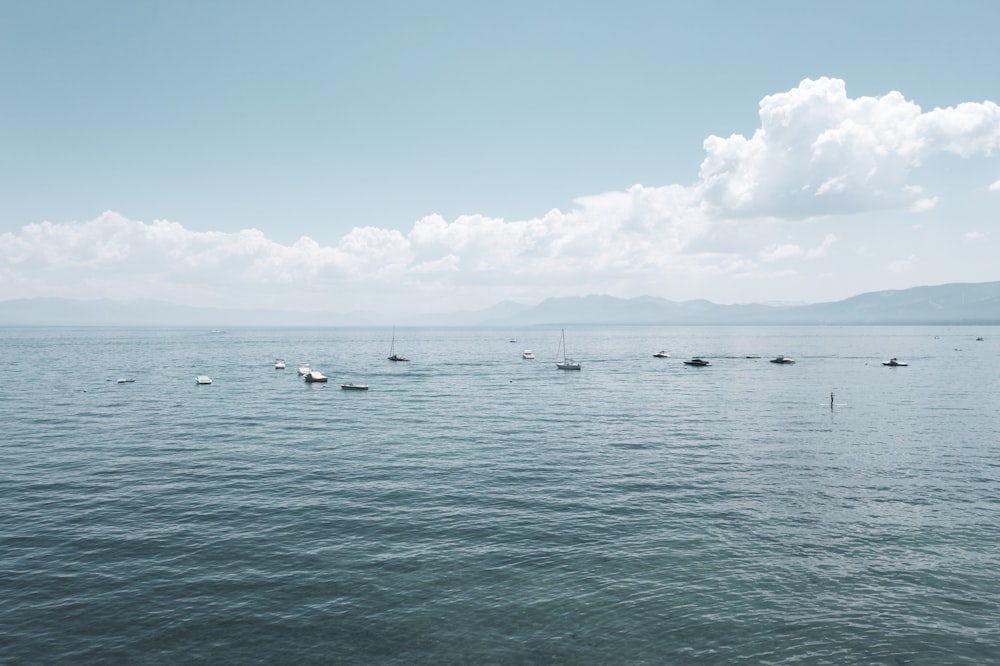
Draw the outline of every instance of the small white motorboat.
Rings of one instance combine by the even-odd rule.
[[[530,360],[534,360],[535,356],[532,350],[525,349],[522,353],[522,358],[525,359]]]
[[[365,384],[344,383],[340,385],[342,390],[360,391],[367,391],[369,387]]]
[[[670,354],[663,350],[653,354],[653,357],[658,358],[670,358]]]
[[[308,383],[324,383],[328,382],[328,378],[319,371],[310,371],[304,375],[304,380]]]
[[[198,375],[200,376],[196,376],[196,384],[201,385],[208,385],[212,384],[212,379],[208,376],[202,375]]]
[[[122,377],[117,379],[117,383],[119,384],[130,383],[134,383],[135,381],[134,379]]]
[[[900,361],[894,357],[887,361],[882,363],[883,366],[892,367],[907,367],[908,363]]]
[[[775,358],[769,361],[776,364],[793,364],[796,362],[792,359],[780,355]]]
[[[695,357],[690,360],[684,361],[684,364],[689,366],[702,367],[709,366],[710,362],[704,360],[698,357]]]
[[[276,359],[274,364],[274,368],[277,370],[282,370],[286,368],[286,364],[284,360],[280,359]]]

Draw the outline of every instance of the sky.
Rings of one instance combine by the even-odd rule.
[[[549,297],[600,294],[734,303],[835,301],[863,292],[936,284],[1000,280],[1000,85],[995,44],[1000,4],[990,1],[916,2],[674,1],[447,1],[175,0],[163,3],[96,0],[0,0],[0,298],[154,299],[195,306],[416,313],[484,309],[507,299],[531,305]]]

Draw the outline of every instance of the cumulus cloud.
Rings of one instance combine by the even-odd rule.
[[[992,101],[924,111],[895,91],[880,97],[849,98],[841,79],[805,80],[792,89],[760,100],[760,127],[750,136],[708,137],[698,179],[692,185],[635,186],[578,198],[568,210],[554,209],[531,219],[514,220],[471,214],[448,220],[439,215],[424,216],[405,231],[371,226],[355,228],[330,246],[304,236],[290,244],[277,243],[260,230],[246,229],[233,233],[193,231],[174,221],[140,222],[109,212],[85,222],[28,224],[14,233],[0,234],[0,299],[33,296],[156,298],[196,304],[246,304],[294,307],[371,307],[373,299],[388,307],[410,306],[415,294],[439,297],[441,307],[455,307],[462,296],[477,304],[500,299],[613,291],[621,295],[662,292],[660,286],[709,279],[780,279],[799,275],[806,263],[833,253],[839,238],[828,232],[818,245],[800,241],[801,219],[895,209],[901,214],[931,211],[940,198],[909,179],[920,164],[933,154],[987,155],[1000,146],[1000,109]],[[918,262],[913,255],[889,264],[888,271],[905,273]],[[873,251],[861,249],[857,256],[872,259]],[[970,231],[965,240],[986,238]],[[1000,180],[989,187],[1000,191]]]
[[[512,222],[476,215],[462,216],[450,222],[435,214],[416,221],[408,233],[372,227],[355,228],[330,247],[304,236],[290,245],[279,244],[254,228],[233,233],[190,231],[177,222],[159,220],[145,224],[110,211],[88,222],[30,224],[15,233],[0,234],[0,265],[6,278],[0,288],[0,298],[31,296],[158,298],[196,304],[251,300],[260,305],[278,305],[278,293],[292,293],[304,302],[355,297],[357,307],[365,305],[361,291],[380,289],[405,293],[401,287],[456,293],[483,284],[509,291],[499,295],[537,294],[538,285],[572,294],[579,288],[600,291],[616,280],[650,281],[688,272],[694,267],[713,263],[713,258],[696,255],[684,257],[691,242],[701,236],[707,223],[693,201],[691,188],[635,186],[626,191],[583,198],[569,211],[552,210],[540,218]]]
[[[797,88],[761,99],[759,111],[761,125],[750,138],[738,134],[725,138],[711,136],[703,143],[707,155],[700,168],[700,181],[706,200],[720,215],[798,218],[893,208],[922,211],[934,206],[935,198],[920,196],[920,188],[906,182],[912,170],[933,154],[950,153],[964,157],[990,153],[1000,146],[1000,107],[988,101],[923,112],[919,106],[895,91],[880,97],[848,98],[845,82],[838,79],[803,80]]]
[[[989,191],[996,192],[1000,191],[1000,180],[993,182],[988,188]]]

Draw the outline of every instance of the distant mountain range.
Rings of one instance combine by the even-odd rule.
[[[379,315],[368,313],[296,312],[273,310],[199,308],[147,300],[126,301],[53,299],[47,298],[0,301],[0,326],[106,325],[207,326],[314,326],[391,325],[481,326],[513,327],[582,324],[689,325],[773,325],[1000,324],[1000,282],[982,283],[959,283],[866,293],[835,302],[800,305],[751,304],[722,305],[703,300],[677,302],[650,296],[626,299],[599,295],[547,299],[533,306],[506,301],[485,310],[415,316]]]

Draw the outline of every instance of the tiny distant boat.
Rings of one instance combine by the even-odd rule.
[[[368,391],[368,384],[363,384],[345,383],[340,385],[342,390],[363,391]]]
[[[522,358],[525,359],[530,360],[534,360],[535,356],[532,350],[527,349],[522,351]]]
[[[581,370],[581,364],[578,362],[568,357],[565,344],[565,333],[563,328],[560,346],[564,356],[563,360],[560,362],[556,362],[557,368],[563,370]]]
[[[307,365],[299,367],[297,371],[300,376],[302,376],[307,375],[310,371],[311,373],[311,368]]]
[[[304,375],[304,380],[308,383],[324,383],[328,382],[328,378],[319,371],[310,371]]]
[[[126,378],[122,377],[124,378],[118,378],[117,381],[118,384],[130,383],[134,383],[135,381],[134,379]]]
[[[286,364],[284,360],[280,359],[276,359],[274,364],[274,368],[277,370],[282,370],[286,368]]]
[[[978,337],[977,336],[976,341],[984,341],[984,338],[982,337]]]
[[[663,350],[653,354],[653,357],[660,358],[670,358],[670,354]]]
[[[394,351],[395,336],[395,330],[393,329],[392,341],[390,348],[390,355],[388,358],[388,360],[396,362],[408,362],[410,359],[404,357],[399,355]]]
[[[684,361],[684,364],[687,365],[699,367],[709,366],[711,362],[709,362],[697,357],[690,360]]]
[[[892,367],[904,367],[908,366],[908,363],[900,361],[894,357],[889,360],[882,363],[883,366]]]
[[[517,339],[516,338],[512,338],[508,341],[511,343],[516,343],[517,341]]]
[[[780,355],[775,358],[770,360],[770,362],[778,364],[793,364],[796,362],[792,359]]]
[[[745,358],[750,359],[759,359],[762,357],[758,354],[750,354],[745,356]]]
[[[208,376],[202,375],[198,375],[200,376],[196,376],[196,384],[201,385],[208,385],[212,384],[212,379]]]

